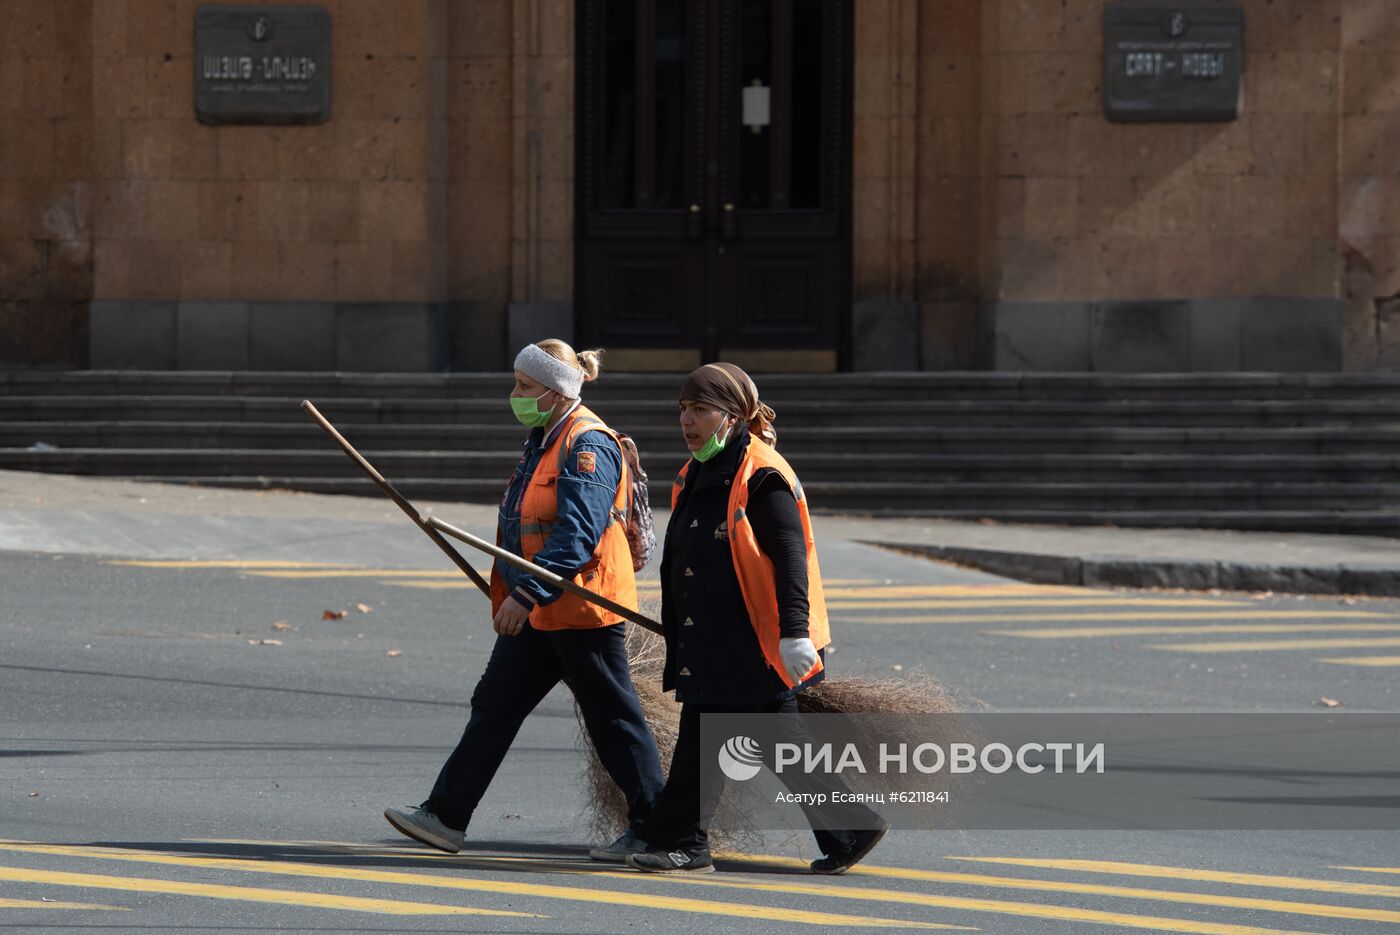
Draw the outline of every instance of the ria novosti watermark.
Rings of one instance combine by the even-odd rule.
[[[1185,714],[1145,715],[1075,714],[837,715],[702,715],[701,734],[709,768],[731,781],[753,826],[763,830],[794,829],[819,817],[834,827],[863,827],[885,819],[906,827],[1012,829],[1400,829],[1400,715],[1337,713],[1295,715]]]

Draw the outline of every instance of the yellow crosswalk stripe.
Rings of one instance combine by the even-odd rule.
[[[113,860],[173,866],[379,883],[410,885],[554,899],[742,918],[841,927],[882,927],[940,929],[954,927],[936,923],[854,916],[749,904],[711,901],[606,890],[495,880],[471,879],[430,874],[324,866],[281,861],[191,857],[171,854],[146,852],[134,853],[114,849],[0,842],[0,850],[100,860]],[[187,885],[162,881],[174,887]]]
[[[432,590],[469,589],[476,590],[476,585],[462,577],[456,580],[381,580],[375,583],[391,586]],[[659,594],[660,588],[659,583],[651,583],[638,581],[637,586],[639,593],[654,595]],[[482,570],[483,577],[489,575],[489,571]]]
[[[839,579],[823,579],[824,593],[827,598],[911,598],[919,597],[952,598],[1029,597],[1033,598],[1080,597],[1112,598],[1118,595],[1110,591],[1094,591],[1085,589],[1015,585],[1006,586],[996,585],[987,586],[905,585],[839,586]]]
[[[1228,611],[1200,611],[1162,612],[1156,611],[1099,613],[1093,612],[1040,613],[962,615],[944,614],[840,617],[840,622],[850,624],[996,624],[1050,622],[1101,622],[1215,620],[1357,619],[1386,619],[1386,615],[1361,611],[1282,611],[1260,610]]]
[[[1126,928],[1217,935],[1259,935],[1284,931],[1270,928],[1050,905],[1042,902],[1026,903],[991,899],[923,894],[879,888],[845,888],[828,885],[799,883],[743,883],[685,878],[683,882],[704,886],[755,889],[767,892],[846,899],[879,901],[1026,917],[1114,925]],[[1283,901],[1227,897],[1123,887],[1077,887],[1072,884],[1036,885],[1045,881],[1017,881],[1012,878],[985,877],[981,882],[973,879],[942,881],[1062,893],[1088,894],[1265,911],[1307,916],[1365,921],[1400,922],[1400,913]],[[1023,882],[1033,885],[1015,886]]]
[[[869,867],[861,866],[849,872],[859,875],[884,876],[948,884],[1142,900],[1240,909],[1324,918],[1400,923],[1400,912],[1324,904],[1133,887],[1114,886],[941,871],[907,871],[900,868]],[[876,901],[949,908],[962,897],[948,897],[895,890],[800,882],[786,883],[760,883],[667,876],[667,880],[702,885],[833,898]],[[1179,925],[1183,920],[1104,912],[1115,919],[1107,923],[1148,929]],[[806,863],[791,858],[767,856],[726,855],[735,862],[806,870]],[[480,858],[481,862],[531,863],[533,858]],[[601,874],[634,881],[638,876],[630,873]],[[981,900],[977,901],[1007,907],[1027,904]],[[1139,925],[1120,921],[1118,917],[1147,921]],[[1011,913],[1038,915],[1048,907],[1036,903],[1037,913]],[[1238,931],[1268,931],[1240,925]],[[1193,929],[1167,928],[1174,931],[1197,931]],[[1087,918],[1072,917],[1076,921],[1095,921]],[[1007,911],[1003,909],[985,909],[980,911]],[[1047,917],[1068,918],[1047,913]]]
[[[394,900],[356,897],[253,887],[232,886],[145,878],[0,867],[0,880],[38,884],[182,896],[191,896],[227,900],[332,909],[391,915],[482,915],[524,918],[548,918],[537,914]]]
[[[537,871],[583,875],[643,883],[657,882],[717,886],[734,889],[960,909],[975,901],[979,911],[1121,925],[1125,927],[1184,932],[1261,933],[1276,930],[1117,913],[1089,911],[1100,918],[1058,914],[1059,907],[1020,903],[950,897],[864,887],[857,888],[819,883],[761,883],[680,876],[642,875],[625,871],[603,871],[589,861],[507,856],[451,856],[426,852],[370,848],[350,842],[302,842],[280,842],[293,847],[333,847],[342,852],[385,857],[408,857],[430,863],[489,868],[501,864]],[[879,866],[862,864],[848,874],[927,882],[1145,900],[1240,909],[1319,917],[1384,922],[1400,921],[1400,912],[1321,904],[1199,893]],[[788,857],[717,852],[716,858],[725,862],[805,871],[807,863]],[[211,840],[205,843],[258,844],[254,841]]]
[[[1287,633],[1314,632],[1319,630],[1352,632],[1395,631],[1400,630],[1400,623],[1325,623],[1321,624],[1225,624],[1218,625],[1093,627],[1010,630],[986,631],[993,635],[1038,639],[1096,638],[1134,636],[1223,633]]]
[[[1110,861],[998,857],[949,856],[950,860],[997,864],[1085,873],[1120,875],[1185,881],[1218,883],[1241,886],[1319,892],[1351,896],[1400,898],[1400,886],[1373,884],[1272,875]],[[857,866],[856,873],[865,868]]]
[[[1051,608],[1074,607],[1224,607],[1247,608],[1253,605],[1235,601],[1189,600],[1143,598],[1064,598],[942,598],[917,601],[900,599],[892,600],[877,599],[828,601],[828,608],[847,609],[896,609],[925,608],[933,610],[968,608],[1004,608],[1040,607]],[[832,592],[827,591],[825,596],[830,597]]]
[[[1286,651],[1321,649],[1377,648],[1400,646],[1400,637],[1387,638],[1327,639],[1236,641],[1171,644],[1153,644],[1149,648],[1158,650],[1201,654],[1223,652]]]
[[[94,904],[66,902],[53,900],[31,900],[0,898],[0,909],[53,909],[76,910],[105,911],[131,911],[126,907],[122,907]]]
[[[1315,661],[1331,664],[1366,667],[1400,667],[1400,656],[1362,656],[1356,657],[1323,658]]]
[[[246,573],[251,577],[298,580],[317,579],[374,578],[393,578],[466,580],[460,570],[384,569],[353,569],[335,568],[322,570],[301,570],[297,569],[279,570],[251,570]],[[489,569],[476,569],[483,575],[489,575]]]
[[[105,563],[109,565],[153,569],[190,570],[207,569],[323,569],[348,568],[345,564],[270,560],[139,560],[116,560]]]
[[[475,584],[463,577],[456,580],[434,581],[408,580],[377,580],[375,584],[404,588],[432,590],[467,590],[479,593],[479,590]]]
[[[1115,592],[1078,587],[1009,583],[1005,584],[943,585],[879,585],[873,588],[882,591],[892,587],[918,587],[924,596],[960,597],[1077,595],[1081,596],[1110,595]],[[824,585],[837,583],[840,579],[828,579],[823,577]]]

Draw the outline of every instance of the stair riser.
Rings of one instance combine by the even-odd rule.
[[[1400,453],[1400,434],[1369,433],[1312,435],[1217,433],[1198,438],[1184,438],[1175,433],[1086,438],[1071,431],[1026,439],[1013,429],[998,437],[947,438],[895,432],[872,434],[854,429],[788,428],[780,434],[780,450],[792,456],[866,449],[875,444],[884,453],[958,455],[1102,454],[1197,454],[1201,455],[1264,454]],[[62,448],[184,448],[292,450],[321,451],[331,444],[323,432],[314,425],[226,426],[215,428],[198,423],[174,423],[135,428],[106,424],[11,423],[0,429],[0,448],[26,448],[39,441]],[[523,438],[519,427],[413,426],[377,426],[345,425],[341,429],[359,448],[385,450],[518,451]],[[680,448],[678,432],[668,427],[635,431],[632,436],[647,455]]]

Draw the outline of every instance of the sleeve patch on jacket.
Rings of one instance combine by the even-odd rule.
[[[596,453],[588,451],[580,451],[577,455],[577,463],[579,471],[583,473],[591,473],[595,472],[596,466]]]

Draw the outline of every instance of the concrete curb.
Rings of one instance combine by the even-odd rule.
[[[1033,583],[1090,587],[1207,590],[1390,597],[1400,596],[1400,567],[1385,565],[1308,565],[1288,566],[1227,562],[1112,558],[994,550],[964,547],[860,540],[864,544],[919,555]]]

